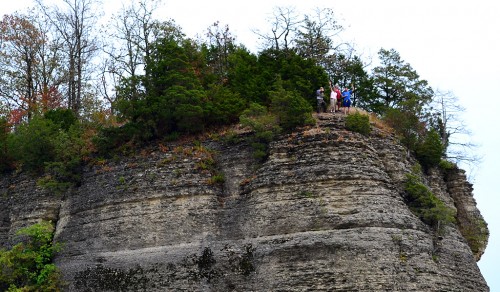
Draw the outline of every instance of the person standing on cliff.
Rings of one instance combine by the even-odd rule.
[[[328,110],[332,113],[334,113],[340,109],[338,101],[339,101],[341,97],[341,93],[338,87],[338,85],[332,86],[332,82],[330,80],[330,84],[329,82],[331,92],[330,95],[330,110]]]
[[[322,112],[326,112],[326,104],[324,100],[324,89],[325,88],[321,87],[316,91],[317,105],[317,113],[319,114],[321,109],[324,111]]]
[[[339,84],[335,85],[334,90],[336,93],[337,102],[336,100],[337,107],[337,111],[340,111],[340,109],[342,105],[342,93],[341,93],[339,85],[337,85]]]
[[[352,93],[354,90],[354,85],[350,91],[347,86],[342,93],[344,110],[344,114],[347,114],[350,112],[350,107],[352,103],[351,98]],[[347,110],[347,113],[346,112]]]
[[[328,106],[328,112],[332,113],[332,106],[334,111],[335,109],[334,105],[333,100],[337,100],[336,94],[332,87],[332,83],[331,80],[329,84],[330,86],[330,104]]]

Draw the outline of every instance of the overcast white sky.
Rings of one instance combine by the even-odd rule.
[[[376,57],[376,53],[381,47],[398,51],[404,61],[409,63],[433,88],[452,92],[458,97],[457,102],[466,107],[463,117],[472,133],[474,142],[481,145],[477,150],[477,154],[483,157],[483,161],[474,174],[474,194],[480,210],[488,224],[491,235],[486,252],[478,264],[492,291],[500,291],[500,211],[500,199],[496,190],[499,186],[498,176],[500,165],[499,111],[500,107],[500,59],[500,2],[491,0],[462,1],[438,0],[403,1],[399,0],[277,0],[255,1],[215,0],[200,1],[186,0],[164,0],[164,6],[157,14],[164,19],[172,19],[183,28],[189,38],[201,34],[215,21],[229,25],[230,31],[237,37],[237,41],[252,50],[256,48],[257,38],[252,29],[268,29],[267,20],[275,6],[294,7],[305,14],[311,14],[313,8],[332,8],[341,24],[346,28],[343,38],[354,42],[364,55]],[[32,0],[1,1],[0,15],[31,6]],[[104,11],[110,13],[121,5],[119,0],[105,0]]]

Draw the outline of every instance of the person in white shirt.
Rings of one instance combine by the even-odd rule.
[[[334,113],[335,113],[336,109],[337,101],[337,93],[334,89],[332,85],[331,80],[329,84],[330,86],[330,97],[329,112]]]

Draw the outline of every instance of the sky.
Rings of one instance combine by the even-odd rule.
[[[483,159],[477,167],[468,170],[474,187],[473,193],[480,211],[488,224],[490,236],[486,251],[478,265],[492,291],[500,291],[500,279],[497,275],[500,270],[500,210],[500,197],[497,193],[500,162],[500,141],[499,130],[500,90],[496,86],[500,84],[500,1],[486,0],[467,1],[445,0],[428,0],[412,1],[390,0],[277,0],[255,1],[215,0],[206,1],[178,0],[163,0],[163,5],[157,11],[156,17],[161,20],[173,19],[190,38],[200,35],[215,21],[228,25],[237,42],[243,44],[253,52],[257,52],[259,40],[253,30],[269,31],[269,20],[275,7],[293,7],[301,14],[313,15],[313,8],[332,8],[337,20],[344,28],[341,36],[342,40],[354,43],[363,58],[376,60],[379,48],[395,49],[404,61],[410,64],[415,71],[435,89],[453,92],[457,103],[465,108],[462,117],[471,133],[471,140],[478,145],[474,153]],[[23,9],[33,5],[31,0],[1,1],[0,15]],[[103,10],[108,15],[121,6],[121,0],[104,0]],[[49,2],[57,2],[62,0],[45,0]]]

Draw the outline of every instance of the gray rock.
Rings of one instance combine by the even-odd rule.
[[[82,185],[59,197],[37,187],[34,179],[24,175],[14,175],[0,179],[0,245],[8,246],[15,230],[42,219],[57,222],[55,240],[64,243],[64,250],[55,258],[70,291],[490,291],[476,263],[484,252],[488,237],[476,242],[464,233],[482,219],[472,194],[472,187],[466,180],[463,171],[457,169],[444,173],[435,169],[425,178],[427,185],[443,202],[457,211],[457,225],[446,226],[439,236],[408,209],[402,196],[405,174],[410,172],[415,161],[391,135],[375,127],[369,137],[345,130],[342,117],[323,115],[316,127],[303,129],[281,137],[270,145],[270,156],[261,165],[252,158],[252,149],[245,142],[229,145],[219,141],[205,141],[202,146],[168,144],[168,150],[152,148],[135,157],[88,167],[84,172]],[[213,179],[223,174],[224,182]],[[488,234],[484,224],[481,234]]]

